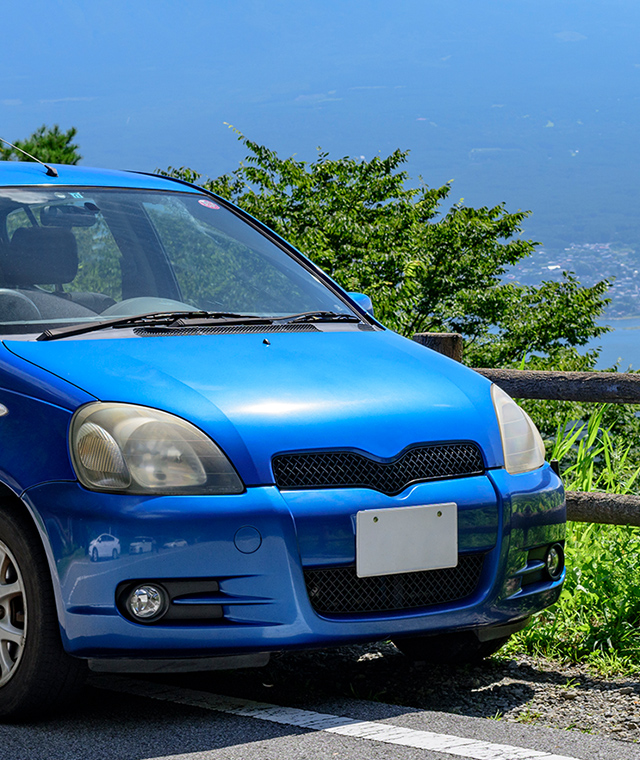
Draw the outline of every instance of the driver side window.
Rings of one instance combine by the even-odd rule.
[[[33,226],[26,212],[22,207],[8,214],[6,221],[7,227],[8,239],[10,240],[17,229],[21,227],[29,227]]]
[[[77,248],[78,262],[77,273],[72,281],[64,284],[63,290],[68,293],[95,293],[105,295],[110,304],[122,299],[122,290],[121,253],[107,225],[101,215],[97,215],[94,225],[86,227],[72,227],[68,228],[73,235]],[[18,208],[10,212],[6,218],[7,240],[11,241],[18,229],[35,229],[40,227],[40,208],[32,207],[32,218],[24,208]],[[49,282],[37,282],[37,288],[51,292],[57,289]],[[53,232],[56,228],[42,226],[43,232],[50,228]]]

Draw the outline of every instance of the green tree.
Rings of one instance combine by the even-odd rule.
[[[82,158],[78,151],[78,146],[72,142],[78,130],[72,127],[64,133],[57,124],[52,127],[42,125],[29,137],[24,140],[18,140],[14,143],[16,147],[23,150],[45,163],[72,164],[77,164]],[[4,160],[30,161],[32,160],[14,148],[0,143],[0,157]]]
[[[537,243],[521,238],[522,224],[529,212],[508,213],[503,204],[493,207],[470,208],[458,202],[443,213],[440,206],[450,196],[450,184],[432,189],[421,180],[417,186],[409,185],[409,175],[403,168],[409,152],[397,150],[386,158],[376,157],[368,161],[346,157],[333,160],[323,151],[313,163],[285,158],[237,133],[249,154],[236,171],[210,180],[188,168],[169,168],[166,174],[193,182],[229,199],[265,223],[308,256],[348,290],[365,292],[372,297],[378,318],[389,327],[405,335],[426,331],[456,331],[465,337],[465,360],[473,366],[507,366],[521,363],[525,356],[558,368],[577,369],[594,365],[596,352],[581,353],[577,349],[606,330],[595,322],[606,304],[607,280],[587,288],[566,272],[563,280],[534,287],[503,281],[507,268],[532,253]]]

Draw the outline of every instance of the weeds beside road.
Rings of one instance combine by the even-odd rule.
[[[602,675],[634,675],[640,673],[640,528],[625,526],[569,523],[567,527],[566,557],[567,579],[559,602],[536,617],[530,626],[514,638],[503,652],[516,656],[525,655],[541,656],[555,661],[586,664]],[[583,491],[599,490],[621,494],[638,491],[640,469],[631,462],[630,451],[637,449],[615,437],[602,423],[607,406],[601,406],[585,424],[566,425],[559,430],[549,458],[560,460],[563,479],[568,490]]]
[[[640,529],[627,526],[600,525],[574,523],[568,525],[566,552],[567,558],[567,578],[562,596],[557,604],[537,616],[529,627],[514,637],[503,652],[516,656],[526,654],[564,662],[587,664],[600,675],[621,675],[630,676],[640,674]]]

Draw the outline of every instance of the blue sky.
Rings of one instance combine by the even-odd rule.
[[[620,234],[620,217],[636,214],[640,65],[640,3],[632,0],[398,0],[392,3],[367,0],[309,2],[288,0],[225,2],[214,0],[152,1],[34,0],[27,6],[8,0],[2,4],[3,43],[0,49],[0,135],[10,140],[25,137],[43,123],[76,126],[84,164],[145,170],[185,165],[211,176],[233,169],[245,153],[224,122],[282,153],[313,159],[317,145],[335,155],[372,156],[399,148],[412,150],[408,170],[434,186],[455,179],[452,198],[479,205],[506,201],[508,208],[532,208],[532,229],[552,236],[564,217],[584,216],[587,238],[601,221],[602,234]]]

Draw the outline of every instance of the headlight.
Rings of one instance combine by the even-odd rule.
[[[83,407],[73,416],[70,431],[70,448],[73,464],[79,481],[90,490],[125,492],[140,494],[168,494],[183,493],[206,494],[235,494],[244,491],[244,485],[226,456],[211,439],[191,424],[166,412],[129,404],[96,402]]]
[[[538,468],[544,464],[545,458],[544,444],[539,432],[527,413],[516,404],[511,397],[495,384],[491,388],[492,398],[500,429],[506,470],[511,474],[516,474],[530,471]]]

